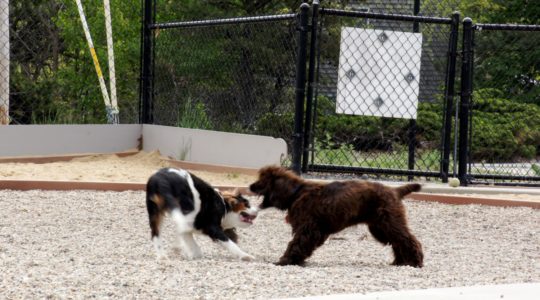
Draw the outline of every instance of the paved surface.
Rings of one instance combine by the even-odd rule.
[[[463,300],[534,300],[540,299],[540,283],[524,283],[522,284],[488,285],[482,286],[457,287],[451,288],[444,288],[382,292],[378,292],[365,294],[349,294],[337,295],[317,296],[297,298],[287,298],[290,299],[315,300],[402,300],[448,300],[452,299]]]

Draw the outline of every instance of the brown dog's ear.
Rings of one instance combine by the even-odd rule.
[[[275,165],[269,165],[264,167],[259,170],[259,175],[272,175],[277,173],[275,172],[279,172],[279,171],[282,167]]]

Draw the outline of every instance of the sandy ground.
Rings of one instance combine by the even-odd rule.
[[[119,157],[115,155],[93,155],[74,159],[70,161],[40,164],[30,163],[0,163],[0,179],[19,180],[53,180],[115,182],[125,182],[144,183],[159,168],[171,166],[167,158],[160,155],[157,151],[151,152],[141,152],[134,155],[123,157]],[[254,176],[237,173],[220,173],[195,170],[188,170],[211,184],[218,186],[247,186],[256,180]],[[540,193],[532,194],[512,194],[508,193],[494,194],[466,194],[460,193],[461,196],[532,201],[540,201]],[[441,184],[441,188],[448,186]]]
[[[169,167],[167,160],[157,152],[140,152],[134,155],[123,157],[119,157],[113,154],[109,155],[95,155],[78,158],[65,162],[58,162],[41,164],[29,163],[0,163],[0,179],[23,180],[64,180],[75,181],[124,182],[145,183],[151,175],[160,168],[165,167]],[[236,173],[217,173],[194,170],[189,170],[213,185],[237,185],[246,186],[253,182],[255,177]]]
[[[203,259],[192,261],[170,251],[173,231],[170,220],[166,218],[163,235],[169,255],[169,261],[156,262],[151,244],[143,192],[47,191],[20,191],[0,190],[0,298],[13,299],[119,298],[156,299],[263,299],[344,293],[363,293],[380,291],[487,284],[540,282],[540,211],[529,208],[508,208],[468,205],[457,206],[415,201],[405,201],[412,231],[423,244],[425,255],[425,267],[421,269],[391,266],[391,249],[376,242],[363,225],[350,228],[332,237],[309,259],[306,267],[280,267],[272,265],[284,251],[291,236],[290,228],[284,221],[284,213],[272,209],[263,211],[251,228],[239,230],[240,247],[257,258],[252,262],[241,262],[204,236],[195,236],[204,253]],[[260,199],[251,198],[255,205]]]

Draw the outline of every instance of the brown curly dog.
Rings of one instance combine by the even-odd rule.
[[[407,225],[406,214],[402,200],[405,195],[421,190],[421,185],[416,183],[407,184],[396,188],[388,187],[376,182],[354,180],[325,183],[304,180],[291,171],[277,166],[268,166],[259,170],[258,180],[250,185],[250,190],[259,195],[263,195],[264,199],[260,206],[261,209],[272,207],[288,212],[287,219],[291,226],[294,237],[289,243],[284,254],[276,264],[281,265],[302,265],[306,259],[310,257],[315,249],[323,244],[330,234],[336,233],[347,227],[361,223],[366,223],[373,237],[383,244],[392,246],[394,257],[393,265],[407,265],[415,267],[423,267],[423,254],[421,244],[410,231]]]

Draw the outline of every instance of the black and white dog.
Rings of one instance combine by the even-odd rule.
[[[226,193],[222,195],[206,182],[185,170],[170,168],[162,168],[148,179],[146,191],[146,202],[151,231],[152,240],[158,259],[166,257],[159,235],[161,222],[166,213],[170,214],[177,231],[176,240],[176,247],[182,250],[188,258],[193,259],[202,257],[202,252],[193,237],[193,233],[201,232],[222,245],[228,250],[242,260],[251,260],[255,258],[241,250],[235,242],[237,237],[234,231],[236,227],[245,228],[250,226],[257,215],[257,210],[250,207],[249,201],[237,193]]]

